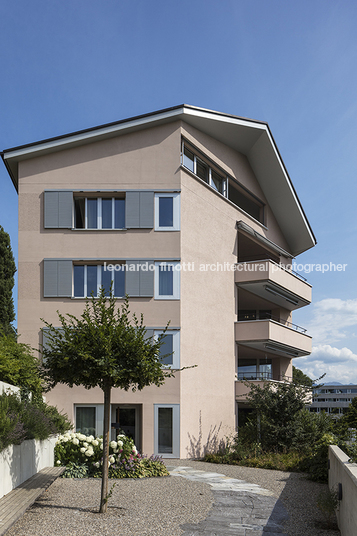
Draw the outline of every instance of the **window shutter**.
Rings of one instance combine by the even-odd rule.
[[[154,330],[152,329],[146,329],[146,333],[144,337],[145,340],[149,339],[153,339],[152,338],[154,334]]]
[[[72,260],[53,260],[44,260],[44,297],[72,297]]]
[[[58,228],[72,228],[72,218],[73,196],[73,192],[69,191],[65,191],[63,192],[59,192],[58,207]]]
[[[57,297],[57,276],[58,278],[57,262],[56,260],[44,260],[44,297]]]
[[[57,289],[59,297],[72,297],[72,260],[58,260],[58,287]]]
[[[125,276],[125,292],[131,297],[136,297],[140,296],[140,274],[137,268],[138,261],[129,261],[125,264],[127,265]]]
[[[72,214],[73,192],[69,191],[46,191],[44,194],[44,228],[72,228]]]
[[[44,192],[44,228],[58,228],[58,204],[59,192]]]
[[[139,273],[140,273],[140,296],[145,297],[154,297],[154,263],[149,261],[142,261],[141,264],[148,268],[145,270],[141,269]]]
[[[154,228],[154,192],[140,192],[140,228]]]
[[[126,205],[125,210],[125,227],[129,229],[130,228],[140,228],[139,208],[140,210],[140,192],[138,191],[136,192],[127,192],[125,201]]]

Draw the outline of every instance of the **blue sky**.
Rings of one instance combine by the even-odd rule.
[[[0,150],[184,103],[268,122],[287,168],[318,241],[318,246],[297,258],[297,264],[347,264],[346,271],[303,274],[313,286],[313,304],[295,313],[294,322],[305,327],[314,338],[312,356],[294,360],[294,364],[314,378],[326,372],[325,381],[357,382],[357,340],[355,333],[357,322],[356,186],[357,164],[357,3],[351,0],[301,0],[297,2],[282,0],[181,0],[50,0],[15,1],[3,0],[1,4],[0,33],[0,48],[2,52],[2,73],[0,87]],[[4,166],[0,164],[0,223],[10,235],[13,249],[17,255],[17,196]]]

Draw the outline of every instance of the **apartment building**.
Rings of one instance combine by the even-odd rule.
[[[309,411],[318,413],[323,412],[338,416],[342,416],[350,405],[352,401],[357,395],[357,384],[351,384],[345,385],[339,384],[325,384],[314,389],[313,390],[313,397],[312,402],[309,407]]]
[[[288,380],[292,375],[292,358],[310,354],[311,338],[292,323],[292,311],[311,302],[311,286],[291,270],[291,259],[315,245],[314,236],[267,124],[192,106],[182,105],[171,108],[6,150],[2,157],[19,196],[18,327],[22,342],[38,348],[42,341],[42,318],[58,326],[57,311],[81,316],[86,298],[112,283],[119,305],[125,295],[129,295],[131,311],[143,313],[149,336],[156,337],[170,321],[162,354],[173,353],[163,365],[175,368],[198,366],[177,373],[160,388],[153,386],[134,392],[112,391],[112,433],[121,428],[133,437],[141,452],[161,454],[166,457],[192,457],[217,447],[222,439],[236,429],[239,405],[244,408],[245,378],[256,382]],[[90,433],[102,434],[103,396],[102,390],[58,385],[47,395],[48,401],[69,415],[77,429]]]

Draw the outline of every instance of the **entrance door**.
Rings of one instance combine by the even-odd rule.
[[[116,421],[118,425],[118,429],[123,431],[126,436],[132,438],[136,444],[136,407],[118,407],[116,413]]]

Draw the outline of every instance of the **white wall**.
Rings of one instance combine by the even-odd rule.
[[[4,382],[0,381],[0,394],[7,393],[15,394],[20,392],[20,388]]]
[[[8,447],[0,453],[0,498],[22,483],[45,467],[54,467],[54,447],[58,436],[43,440],[28,440],[24,441],[19,445],[12,445]]]
[[[341,536],[356,536],[357,532],[357,511],[356,507],[357,501],[357,464],[348,462],[349,458],[343,451],[336,446],[329,446],[329,462],[330,466],[329,473],[329,489],[337,489],[338,484],[342,484],[342,498],[338,512],[336,512],[339,528],[341,532]]]

